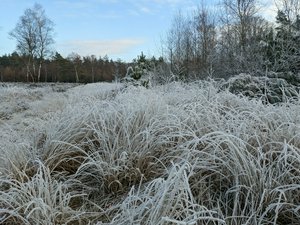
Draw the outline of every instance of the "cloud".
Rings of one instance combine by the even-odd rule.
[[[69,18],[69,17],[74,18],[84,18],[99,15],[99,9],[100,11],[103,18],[113,19],[122,17],[128,15],[132,16],[157,15],[162,13],[166,10],[174,11],[175,9],[182,8],[191,7],[191,5],[195,5],[195,0],[131,0],[87,0],[83,1],[73,0],[53,0],[54,3],[58,9],[65,9],[64,15]],[[122,7],[126,10],[116,12],[115,14],[116,9]],[[98,11],[94,10],[98,9]]]
[[[82,1],[60,0],[56,0],[52,2],[56,8],[60,13],[59,15],[62,17],[69,19],[117,19],[122,17],[122,16],[118,10],[116,10],[116,3],[119,3],[119,0],[90,0]]]
[[[262,5],[260,13],[261,13],[264,18],[270,21],[275,21],[275,20],[277,13],[278,8],[277,7],[274,1],[272,0],[264,0],[266,1],[261,1],[261,5]]]
[[[182,2],[182,0],[154,0],[155,3],[164,4],[176,4]]]
[[[194,11],[195,7],[196,9],[198,5],[197,1],[193,0],[151,0],[152,1],[148,0],[153,5],[157,5],[160,9],[161,10],[170,10],[174,12],[179,10],[180,9],[184,11],[190,13],[188,12]]]
[[[179,8],[184,8],[184,9],[195,5],[194,1],[190,0],[138,0],[140,1],[134,0],[126,0],[129,6],[130,5],[131,6],[128,11],[130,16],[142,16],[146,14],[149,15],[160,15],[166,11],[164,10],[169,10],[173,11]]]
[[[120,3],[120,0],[87,0],[83,1],[65,0],[55,0],[54,3],[60,7],[65,7],[69,9],[81,9],[92,8],[99,5],[99,4],[102,5],[107,4],[105,5]]]
[[[91,0],[92,2],[97,3],[112,4],[119,3],[122,1],[118,0]]]
[[[156,4],[171,6],[180,6],[189,5],[194,1],[188,0],[151,0]]]
[[[140,11],[144,13],[151,13],[151,9],[146,6],[142,6],[141,8],[140,6]]]
[[[107,54],[109,56],[126,54],[127,53],[131,50],[138,46],[142,45],[145,41],[140,39],[121,39],[117,40],[72,40],[64,42],[65,43],[58,44],[59,48],[63,51],[62,53],[67,55],[71,53],[71,52],[75,52],[83,56],[90,55],[103,56]]]
[[[85,9],[90,7],[91,5],[89,1],[83,1],[77,2],[66,0],[57,0],[53,2],[55,3],[54,4],[58,6],[59,7],[61,7],[69,10],[70,9]]]

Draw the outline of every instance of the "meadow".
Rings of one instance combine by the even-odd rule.
[[[156,225],[160,224],[193,225],[269,225],[300,224],[300,95],[276,104],[269,104],[259,97],[252,98],[232,93],[219,82],[211,80],[206,80],[186,84],[178,82],[147,88],[119,83],[97,83],[84,85],[56,84],[40,85],[0,83],[0,223],[5,225],[12,224],[102,224],[120,225],[135,224]]]

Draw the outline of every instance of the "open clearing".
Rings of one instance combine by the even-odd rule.
[[[173,83],[148,89],[120,84],[100,83],[76,86],[59,84],[43,85],[0,84],[0,224],[7,224],[149,224],[153,225],[162,224],[219,224],[237,225],[272,224],[300,224],[300,98],[278,104],[264,104],[261,99],[250,99],[232,94],[226,90],[221,90],[217,81],[202,81],[188,84]]]

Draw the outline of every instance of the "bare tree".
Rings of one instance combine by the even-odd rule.
[[[221,62],[222,60],[226,68],[226,73],[228,74],[246,72],[261,72],[264,63],[260,45],[261,42],[267,34],[270,26],[263,18],[259,16],[259,9],[260,5],[258,0],[223,0],[223,9],[224,11],[221,18],[222,24],[219,41]]]
[[[276,4],[278,10],[282,11],[286,16],[289,21],[295,21],[299,15],[300,11],[300,0],[275,0],[275,4]]]
[[[97,63],[97,59],[95,55],[92,55],[84,57],[82,59],[83,66],[86,67],[84,68],[90,71],[89,73],[91,76],[91,80],[88,75],[87,77],[85,78],[93,83],[95,82],[95,68]]]
[[[67,57],[72,63],[74,68],[75,76],[76,83],[79,83],[79,75],[78,71],[79,67],[80,66],[82,62],[81,57],[79,54],[73,52]]]
[[[225,10],[225,14],[229,17],[229,23],[231,24],[235,24],[234,28],[235,28],[239,36],[239,43],[241,51],[243,54],[245,52],[248,38],[249,37],[248,33],[251,25],[252,19],[256,14],[258,11],[258,0],[223,0],[223,5]]]
[[[194,61],[196,69],[206,74],[208,73],[211,74],[213,67],[213,59],[215,55],[216,51],[217,39],[217,34],[215,22],[215,17],[213,13],[203,4],[195,11],[195,15],[193,21],[194,44],[193,48],[195,52],[194,55]]]
[[[53,31],[54,23],[45,15],[45,11],[42,7],[41,5],[36,4],[34,7],[35,15],[37,26],[37,56],[39,61],[38,80],[37,79],[38,83],[40,80],[42,64],[43,64],[45,57],[51,53],[51,49],[50,47],[54,42],[53,35]]]
[[[172,27],[168,34],[167,41],[168,39],[168,47],[170,56],[171,64],[171,70],[176,72],[177,74],[181,70],[183,59],[184,54],[183,53],[183,45],[184,34],[186,29],[185,25],[185,19],[181,12],[178,12],[176,16],[174,18],[172,22]]]
[[[97,59],[95,55],[91,55],[89,59],[90,59],[91,65],[91,69],[92,81],[94,84],[95,80],[95,65],[97,61]]]
[[[217,35],[213,14],[203,5],[196,10],[195,10],[194,14],[183,16],[181,12],[177,13],[172,22],[172,26],[167,35],[166,44],[167,53],[171,68],[171,71],[181,78],[195,78],[202,74],[207,74],[210,66],[212,66],[212,59],[213,53],[216,49],[216,41]]]
[[[30,67],[34,57],[36,49],[36,28],[34,22],[34,16],[31,9],[26,9],[23,16],[21,16],[19,21],[14,29],[14,30],[9,33],[10,36],[16,39],[17,43],[17,50],[23,55],[27,56],[27,62],[26,67],[27,71],[26,76],[27,81],[29,81],[29,74],[31,77],[32,81],[34,81],[34,78],[31,70]],[[35,68],[34,65],[33,68]]]
[[[17,50],[23,55],[27,57],[27,62],[26,66],[27,70],[26,77],[29,82],[29,75],[33,81],[40,81],[41,70],[42,64],[45,58],[50,52],[50,46],[54,43],[53,34],[53,29],[54,25],[52,21],[46,16],[44,11],[41,5],[35,4],[33,8],[26,9],[24,13],[20,18],[16,26],[9,34],[12,38],[16,39],[17,43]],[[39,68],[37,73],[36,68],[36,59],[38,59]]]

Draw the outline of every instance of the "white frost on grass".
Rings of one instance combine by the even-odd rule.
[[[1,100],[1,106],[21,99],[28,107],[21,111],[10,108],[13,116],[1,119],[0,129],[0,223],[6,224],[171,224],[298,224],[300,220],[300,101],[288,102],[276,105],[266,105],[260,100],[237,96],[219,88],[219,83],[210,80],[187,84],[173,83],[148,89],[118,84],[90,84],[71,88],[61,93],[47,87],[34,89],[14,88],[5,90],[0,88],[0,93],[6,97]],[[40,92],[40,96],[33,95]]]

